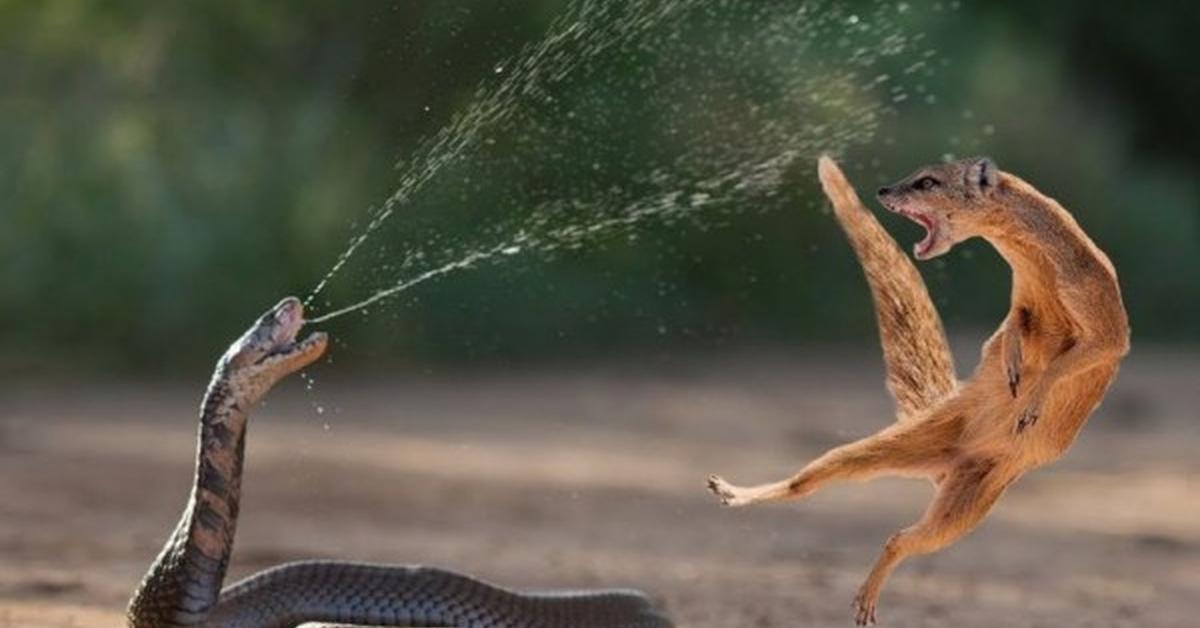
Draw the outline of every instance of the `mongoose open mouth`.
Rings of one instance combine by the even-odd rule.
[[[925,237],[913,245],[913,254],[917,259],[924,260],[932,257],[935,247],[938,243],[941,233],[938,220],[932,214],[916,209],[909,208],[899,203],[894,203],[889,199],[881,195],[880,200],[889,211],[902,215],[923,227],[926,232]]]
[[[918,211],[908,210],[899,210],[901,214],[925,228],[926,234],[922,240],[914,244],[913,250],[915,256],[919,259],[926,259],[933,248],[939,234],[937,221],[931,216]]]
[[[938,218],[932,213],[913,206],[915,203],[908,199],[897,197],[891,187],[884,187],[879,190],[877,197],[880,203],[889,211],[900,214],[925,228],[926,232],[925,237],[913,246],[913,255],[920,260],[925,260],[933,257],[942,234]]]

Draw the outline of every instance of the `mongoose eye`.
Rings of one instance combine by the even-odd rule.
[[[940,185],[940,182],[936,179],[930,176],[923,176],[914,183],[914,188],[922,190],[930,190]]]

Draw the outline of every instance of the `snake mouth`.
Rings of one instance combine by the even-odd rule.
[[[305,325],[303,304],[296,297],[288,297],[283,300],[264,316],[262,323],[267,326],[271,347],[256,363],[261,364],[295,360],[308,361],[315,360],[324,350],[328,336],[323,332],[314,332],[302,340],[296,340],[299,331]]]
[[[296,359],[316,359],[323,352],[328,338],[326,332],[313,332],[301,341],[288,341],[278,345],[258,360],[258,364],[263,364]]]

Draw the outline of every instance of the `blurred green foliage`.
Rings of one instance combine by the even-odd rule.
[[[81,368],[186,369],[209,359],[259,312],[284,294],[308,294],[376,206],[394,191],[397,163],[474,98],[475,88],[497,71],[495,65],[540,38],[565,2],[544,1],[238,2],[0,2],[0,361],[13,368],[65,360]],[[1064,203],[1117,264],[1138,339],[1200,340],[1200,123],[1191,109],[1197,101],[1197,9],[1147,11],[1141,3],[970,3],[912,2],[905,27],[920,33],[942,62],[928,84],[929,99],[898,103],[872,141],[845,155],[853,177],[864,192],[948,154],[986,153]],[[549,260],[533,257],[466,272],[421,287],[362,316],[330,321],[346,359],[367,362],[427,359],[533,358],[781,341],[792,345],[848,337],[873,342],[873,321],[863,280],[833,220],[823,211],[809,162],[795,169],[785,193],[769,205],[719,220],[716,228],[650,225],[636,239],[623,237]],[[335,307],[399,278],[383,269],[417,235],[439,231],[441,240],[476,237],[482,225],[512,226],[515,199],[495,198],[494,207],[456,207],[495,191],[477,186],[471,199],[458,195],[465,181],[502,180],[513,191],[550,175],[497,164],[510,144],[459,163],[332,284],[327,296]],[[949,325],[958,329],[994,326],[1007,304],[1007,269],[983,243],[968,243],[944,259],[922,266]],[[655,150],[652,142],[632,142],[657,123],[646,103],[630,92],[628,109],[648,108],[643,127],[612,136],[611,150],[588,146],[588,159],[601,155],[600,177],[637,163],[628,151]],[[887,216],[883,218],[904,245],[919,237],[917,228]],[[726,37],[757,37],[748,25],[731,18]],[[608,89],[583,72],[573,89]],[[621,63],[653,63],[653,59],[629,55]],[[707,75],[668,77],[695,82]]]

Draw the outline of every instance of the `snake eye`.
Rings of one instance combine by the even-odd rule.
[[[930,176],[924,176],[917,180],[913,185],[914,189],[925,190],[930,190],[940,185],[940,182],[936,179]]]

